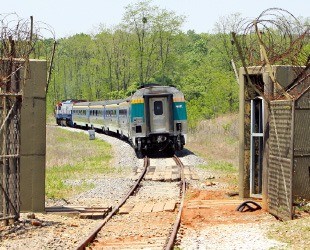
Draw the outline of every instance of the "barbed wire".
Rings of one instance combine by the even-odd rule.
[[[304,49],[305,45],[309,45],[310,40],[309,36],[310,30],[309,25],[304,24],[288,11],[280,8],[271,8],[262,12],[258,17],[253,20],[243,20],[242,26],[243,34],[240,38],[240,42],[242,45],[244,55],[248,65],[262,65],[266,62],[262,57],[261,45],[264,47],[270,64],[291,65],[297,66],[306,65],[308,63],[309,50]]]
[[[310,39],[310,31],[309,22],[299,20],[292,14],[286,10],[278,8],[271,8],[264,11],[255,19],[241,19],[237,26],[237,30],[232,33],[235,41],[237,33],[238,37],[238,53],[244,68],[249,66],[262,67],[266,67],[270,77],[275,86],[275,92],[273,97],[269,97],[264,94],[264,85],[253,83],[256,90],[260,95],[264,95],[264,99],[268,99],[289,98],[287,99],[297,98],[309,89]],[[292,82],[288,84],[285,88],[279,84],[273,72],[272,65],[289,65],[294,72],[296,77]],[[295,90],[298,85],[298,91]]]
[[[2,66],[2,62],[11,60],[18,58],[18,64],[20,65],[13,70],[6,67],[1,67],[0,72],[0,87],[4,85],[9,79],[13,75],[26,63],[32,58],[40,57],[40,59],[44,59],[49,60],[52,54],[52,46],[45,46],[50,52],[43,55],[37,55],[36,51],[40,45],[44,44],[46,37],[50,37],[55,42],[55,32],[51,26],[43,22],[38,21],[34,22],[32,17],[25,19],[20,17],[15,13],[9,13],[5,14],[0,14],[0,62]]]

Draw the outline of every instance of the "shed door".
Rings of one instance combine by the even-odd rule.
[[[149,104],[150,110],[150,132],[153,133],[169,132],[169,124],[168,103],[168,98],[166,97],[153,97],[149,100],[150,106]]]
[[[263,160],[263,129],[264,123],[263,119],[264,115],[264,105],[262,98],[257,98],[251,101],[251,150],[250,155],[251,153],[250,172],[250,191],[251,197],[261,197],[262,191],[262,182]]]

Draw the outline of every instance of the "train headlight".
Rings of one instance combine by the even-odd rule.
[[[157,138],[157,142],[160,143],[166,141],[167,137],[162,135],[159,135]]]
[[[136,126],[136,133],[142,133],[142,126]]]
[[[133,122],[135,125],[139,125],[143,124],[143,118],[139,117],[135,117],[133,120]]]
[[[182,123],[176,123],[176,130],[178,131],[182,131]]]

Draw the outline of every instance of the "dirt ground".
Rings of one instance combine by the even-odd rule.
[[[206,190],[187,190],[190,194],[190,198],[186,200],[184,208],[182,215],[182,224],[189,228],[199,229],[205,227],[212,225],[221,224],[246,223],[251,223],[259,221],[269,220],[272,218],[265,210],[261,209],[253,211],[249,211],[241,212],[237,211],[237,208],[243,201],[236,197],[229,197],[224,190],[216,190],[212,191]],[[261,202],[255,201],[259,204]]]

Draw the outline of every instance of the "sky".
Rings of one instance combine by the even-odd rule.
[[[35,21],[44,22],[54,28],[56,39],[73,35],[77,33],[90,33],[96,30],[99,24],[103,24],[107,27],[111,27],[120,23],[125,11],[124,7],[130,4],[140,2],[136,0],[53,0],[16,0],[12,1],[4,0],[0,0],[1,5],[0,14],[15,12],[20,18],[28,18],[33,15]],[[297,17],[309,17],[310,5],[310,1],[304,0],[260,0],[258,1],[248,0],[158,0],[152,0],[153,4],[170,11],[174,11],[177,15],[186,15],[186,20],[182,28],[182,31],[193,30],[197,33],[210,32],[214,29],[214,25],[221,17],[236,13],[241,13],[242,17],[249,18],[253,18],[258,17],[261,12],[269,8],[276,7],[284,9],[290,12]]]

